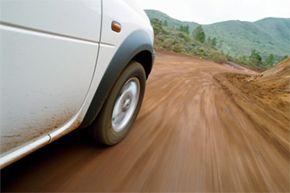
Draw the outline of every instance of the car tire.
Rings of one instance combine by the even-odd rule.
[[[145,90],[146,76],[144,69],[140,63],[133,61],[126,68],[121,74],[112,89],[100,113],[96,119],[91,127],[94,139],[98,142],[102,144],[110,146],[119,143],[128,133],[136,118],[141,106],[143,99]]]

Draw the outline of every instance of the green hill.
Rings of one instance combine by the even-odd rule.
[[[198,23],[192,22],[183,22],[173,18],[162,12],[155,10],[145,10],[145,11],[150,19],[154,19],[155,18],[167,23],[169,27],[175,27],[177,28],[181,26],[188,25],[190,30],[191,31],[199,25]]]
[[[289,41],[289,37],[290,19],[276,18],[265,18],[267,19],[260,20],[256,22],[232,21],[227,21],[208,25],[204,25],[204,29],[206,34],[210,37],[216,37],[219,41],[219,46],[224,52],[229,54],[235,57],[243,55],[249,55],[252,49],[254,49],[261,53],[262,56],[265,57],[271,54],[278,56],[284,56],[290,54]]]
[[[254,22],[248,22],[235,20],[222,22],[206,25],[201,25],[205,32],[206,38],[216,38],[217,41],[216,48],[230,57],[235,58],[242,58],[249,57],[254,50],[266,61],[270,56],[274,58],[274,62],[276,62],[287,55],[290,55],[290,18],[267,18]],[[163,25],[174,30],[178,30],[182,26],[188,26],[190,34],[199,24],[194,22],[185,22],[177,20],[159,11],[153,10],[145,10],[150,19],[157,19],[161,21]]]

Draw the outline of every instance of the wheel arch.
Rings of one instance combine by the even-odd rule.
[[[129,62],[134,61],[135,61],[139,63],[143,66],[144,69],[146,74],[146,78],[148,78],[150,73],[151,73],[152,68],[153,64],[153,60],[152,53],[150,51],[146,50],[140,52],[135,56],[134,56],[132,60]]]
[[[136,61],[140,63],[143,67],[146,73],[147,79],[151,71],[154,60],[154,52],[152,39],[150,37],[145,31],[136,31],[131,34],[125,39],[116,52],[114,56],[113,56],[99,85],[92,100],[88,110],[80,126],[82,128],[87,127],[92,124],[98,115],[102,108],[106,100],[114,85],[123,71],[131,61]]]

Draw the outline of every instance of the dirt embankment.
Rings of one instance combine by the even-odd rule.
[[[266,138],[270,139],[284,155],[289,160],[289,135],[290,119],[289,121],[290,113],[290,58],[289,58],[271,69],[255,75],[234,73],[224,73],[215,75],[215,79],[219,82],[239,108],[256,124],[256,129]]]
[[[289,117],[290,107],[289,101],[290,99],[290,58],[285,60],[271,69],[259,74],[254,75],[244,74],[231,74],[229,73],[225,75],[228,80],[238,89],[240,89],[242,93],[256,100],[260,103],[264,104],[264,107],[268,109],[269,108],[275,111],[280,115],[285,117]]]
[[[262,74],[258,74],[242,68],[238,69],[195,58],[168,53],[157,53],[155,65],[147,84],[147,88],[143,104],[137,119],[128,137],[118,145],[111,148],[102,148],[91,144],[86,136],[78,135],[69,135],[45,148],[5,169],[1,174],[1,191],[24,192],[127,192],[267,192],[289,192],[289,118],[289,70],[289,60],[273,69]]]

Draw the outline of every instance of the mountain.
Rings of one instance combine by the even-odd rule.
[[[217,48],[230,56],[235,57],[249,56],[254,48],[264,58],[268,57],[269,55],[273,54],[275,58],[282,57],[286,55],[290,55],[290,18],[267,18],[254,22],[248,22],[236,20],[225,21],[206,25],[202,25],[207,38],[217,38]],[[182,26],[189,26],[190,33],[200,24],[193,22],[186,22],[180,21],[169,16],[159,11],[153,10],[146,10],[147,14],[151,20],[155,18],[167,24],[167,25],[176,29]]]
[[[277,56],[282,56],[290,54],[289,34],[290,24],[290,19],[278,18],[267,18],[255,22],[233,21],[227,21],[208,25],[204,25],[204,29],[206,34],[210,37],[215,37],[220,40],[219,46],[224,52],[236,57],[242,55],[249,55],[252,49],[256,49],[264,57],[273,54]]]
[[[180,21],[171,17],[164,13],[156,10],[145,10],[145,11],[150,19],[151,19],[155,18],[160,20],[164,22],[165,20],[168,25],[168,26],[172,27],[176,27],[188,25],[189,26],[191,31],[199,25],[199,24],[194,22],[190,22]]]

